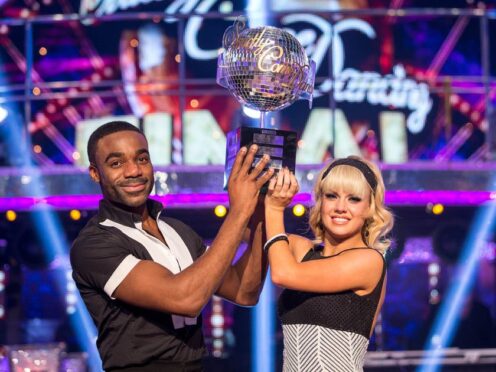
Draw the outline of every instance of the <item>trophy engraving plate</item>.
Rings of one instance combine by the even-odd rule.
[[[259,148],[254,160],[253,166],[261,159],[264,154],[270,155],[271,159],[268,167],[273,167],[277,171],[287,166],[294,174],[295,170],[295,163],[297,147],[297,132],[291,131],[251,127],[240,127],[227,133],[226,160],[224,179],[224,189],[227,189],[227,181],[231,172],[236,155],[240,148],[244,146],[248,147],[253,144],[257,144]]]

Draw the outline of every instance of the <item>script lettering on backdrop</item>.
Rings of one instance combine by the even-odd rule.
[[[361,71],[351,68],[344,68],[345,60],[345,49],[341,36],[344,31],[358,31],[373,39],[376,35],[371,25],[360,19],[347,19],[337,22],[334,27],[321,17],[308,14],[292,14],[282,18],[281,23],[286,26],[296,22],[311,24],[322,32],[320,36],[310,33],[305,29],[297,33],[293,29],[293,33],[307,50],[307,54],[315,61],[318,70],[332,42],[333,46],[333,74],[335,78],[335,88],[334,92],[336,101],[352,102],[367,102],[373,105],[393,106],[397,108],[404,108],[412,111],[407,120],[407,128],[412,133],[420,133],[425,126],[426,118],[432,107],[432,100],[429,94],[429,86],[406,77],[406,73],[402,65],[393,66],[393,74],[384,75],[371,71]],[[317,87],[313,97],[328,93],[332,87],[332,82],[329,77]],[[313,40],[305,35],[315,35]]]
[[[425,128],[426,118],[432,107],[432,100],[429,94],[428,85],[406,77],[405,69],[400,65],[394,66],[392,74],[382,75],[373,71],[361,71],[351,68],[344,68],[345,62],[345,48],[340,34],[349,31],[359,31],[371,39],[375,38],[376,34],[372,26],[363,20],[350,18],[339,21],[333,26],[321,16],[310,14],[298,13],[285,16],[280,20],[286,31],[294,35],[305,48],[308,56],[315,61],[317,72],[332,42],[333,46],[333,73],[335,80],[334,92],[336,101],[353,103],[366,102],[372,105],[392,106],[401,109],[407,109],[411,111],[407,118],[406,126],[411,133],[419,133]],[[198,60],[215,60],[218,56],[218,49],[201,49],[198,40],[203,20],[201,16],[192,16],[187,19],[184,36],[186,53],[192,58]],[[111,14],[119,10],[124,10],[139,5],[161,0],[81,0],[80,14],[85,15],[92,12],[96,15]],[[166,7],[165,12],[169,16],[178,13],[187,14],[194,12],[200,14],[210,12],[219,0],[175,0]],[[329,92],[333,88],[332,80],[329,78],[315,87],[314,98]],[[294,23],[310,25],[309,27],[298,32],[290,27]],[[276,58],[277,50],[265,50],[265,57]],[[318,29],[322,33],[318,36],[313,29]]]

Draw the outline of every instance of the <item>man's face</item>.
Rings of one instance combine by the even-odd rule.
[[[94,181],[100,183],[104,197],[109,200],[132,208],[136,208],[145,204],[147,198],[153,187],[153,168],[150,159],[147,142],[144,136],[138,132],[130,131],[120,131],[106,136],[98,140],[96,148],[95,165],[90,165],[90,175]]]

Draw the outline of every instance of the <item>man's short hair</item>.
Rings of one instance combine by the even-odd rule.
[[[127,122],[123,121],[111,121],[101,126],[94,131],[90,136],[87,146],[87,153],[90,163],[91,164],[96,165],[96,150],[98,141],[102,138],[106,136],[117,132],[126,131],[132,131],[140,133],[144,136],[144,133],[137,127]]]

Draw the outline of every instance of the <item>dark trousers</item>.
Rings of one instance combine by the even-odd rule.
[[[201,360],[185,362],[176,362],[160,360],[156,360],[143,365],[109,369],[105,372],[168,372],[204,372]]]

